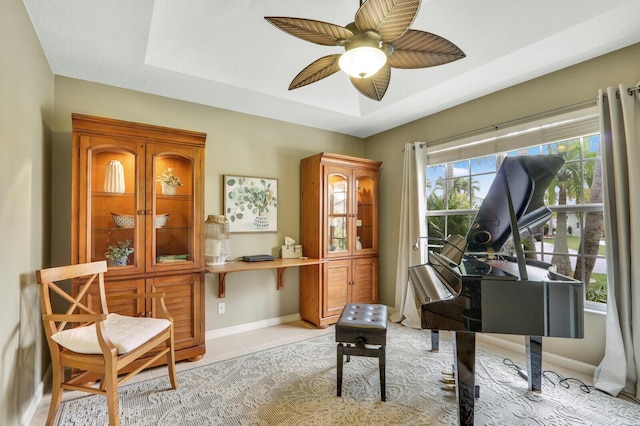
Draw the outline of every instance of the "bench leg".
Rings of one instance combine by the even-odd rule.
[[[341,397],[342,386],[343,370],[343,350],[344,348],[342,343],[338,343],[337,346],[337,397]]]
[[[380,346],[379,350],[379,372],[380,376],[381,396],[381,401],[386,401],[386,365],[385,350],[385,346]]]

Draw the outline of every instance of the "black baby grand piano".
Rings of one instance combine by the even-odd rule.
[[[552,213],[544,203],[544,193],[564,162],[561,156],[533,156],[507,157],[502,164],[479,210],[466,238],[455,236],[449,237],[441,253],[429,252],[427,264],[409,267],[409,277],[420,313],[422,328],[434,330],[450,330],[455,332],[455,374],[459,424],[473,424],[475,387],[475,332],[526,335],[526,343],[529,390],[541,391],[542,336],[577,338],[583,338],[584,286],[582,282],[555,273],[548,263],[524,258],[520,235],[536,230],[550,219]],[[511,237],[516,255],[502,253],[503,246]]]

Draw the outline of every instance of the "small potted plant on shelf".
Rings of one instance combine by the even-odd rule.
[[[104,255],[107,260],[107,264],[110,266],[125,266],[127,263],[129,254],[133,253],[134,249],[128,239],[123,242],[118,242],[114,245],[109,245]]]
[[[162,193],[165,195],[175,195],[177,192],[177,187],[183,185],[179,177],[173,174],[173,168],[167,168],[159,177],[158,175],[157,181],[161,183],[162,189]]]

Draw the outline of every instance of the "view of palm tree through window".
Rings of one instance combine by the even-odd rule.
[[[603,224],[603,189],[599,133],[584,136],[522,149],[442,164],[427,166],[426,172],[427,227],[429,238],[429,248],[437,250],[447,236],[453,234],[466,235],[503,159],[507,156],[534,155],[561,155],[565,162],[545,193],[545,201],[553,213],[551,219],[538,229],[526,230],[522,240],[526,257],[550,263],[562,274],[585,282],[587,301],[606,303],[606,265]],[[502,247],[502,252],[513,253],[513,244],[511,240]]]

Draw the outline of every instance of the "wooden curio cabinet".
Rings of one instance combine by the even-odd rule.
[[[322,328],[336,322],[345,304],[350,303],[378,303],[378,178],[381,162],[329,153],[321,153],[301,160],[301,242],[304,256],[326,260],[322,265],[301,268],[300,289],[300,310],[302,318]]]
[[[203,163],[206,134],[90,116],[73,114],[72,231],[72,263],[79,263],[107,260],[109,265],[105,278],[105,285],[110,312],[132,315],[153,316],[155,309],[154,302],[141,299],[117,300],[113,297],[123,293],[166,292],[165,302],[175,324],[176,359],[199,359],[204,353],[204,213],[203,206],[204,184]],[[133,249],[122,265],[114,266],[105,254],[110,246],[127,242]],[[179,178],[181,185],[168,188],[158,180],[165,173]]]

